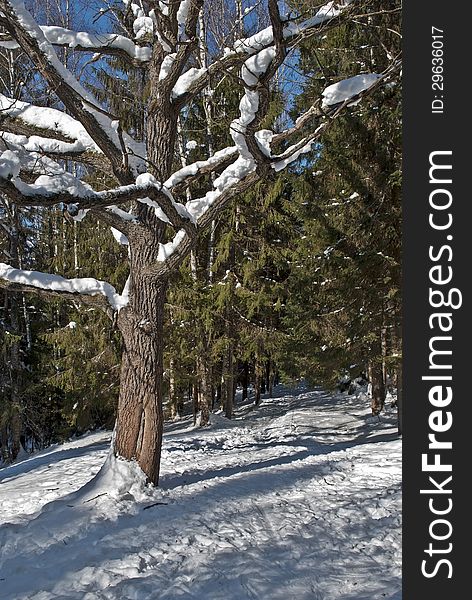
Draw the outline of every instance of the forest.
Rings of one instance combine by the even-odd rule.
[[[194,425],[205,427],[216,410],[230,420],[238,403],[251,400],[256,408],[279,385],[303,380],[312,385],[349,392],[368,384],[372,414],[381,416],[388,391],[395,400],[401,430],[401,1],[363,0],[359,2],[186,0],[180,1],[0,0],[0,453],[4,464],[75,435],[115,426],[117,456],[136,458],[150,481],[157,483],[163,422],[192,414]]]
[[[402,44],[401,0],[0,0],[0,597],[9,600],[401,600],[402,404]]]

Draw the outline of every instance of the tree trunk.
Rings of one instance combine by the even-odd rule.
[[[8,431],[6,423],[5,423],[0,426],[0,444],[1,452],[0,459],[4,461],[4,462],[8,462],[10,457],[9,450],[9,440]]]
[[[243,401],[247,399],[248,397],[249,371],[249,366],[248,361],[244,361],[243,367],[242,382],[242,399]]]
[[[153,278],[145,271],[157,263],[160,243],[165,240],[166,225],[156,217],[154,210],[139,202],[134,206],[139,225],[131,226],[128,235],[130,255],[130,275],[129,304],[119,312],[117,322],[123,337],[124,350],[122,360],[114,453],[128,460],[136,460],[150,483],[158,484],[163,428],[162,385],[163,375],[163,327],[167,280]],[[159,77],[161,61],[160,45],[156,43],[149,67],[150,78],[147,126],[146,132],[148,156],[151,173],[160,181],[165,181],[171,172],[177,135],[177,112],[171,101],[160,93]]]
[[[370,379],[372,390],[371,408],[373,416],[378,416],[384,407],[385,397],[385,383],[383,377],[382,361],[376,360],[378,361],[372,361],[369,371],[370,371]]]
[[[170,416],[173,420],[177,415],[181,416],[179,408],[181,404],[177,387],[176,383],[175,372],[175,361],[173,357],[169,361],[169,396]]]
[[[256,361],[255,370],[255,406],[259,406],[261,399],[261,381],[262,379],[259,366],[258,365]]]
[[[197,359],[197,375],[199,382],[199,396],[200,424],[202,426],[208,425],[210,418],[210,407],[212,403],[211,375],[206,358],[206,354],[202,350]]]
[[[402,365],[401,363],[397,366],[396,373],[397,400],[397,413],[398,431],[399,435],[402,435],[403,428],[403,424],[402,419],[403,419],[402,408],[402,383],[403,385],[402,376]]]
[[[222,391],[225,415],[228,419],[232,419],[233,407],[234,390],[233,387],[234,374],[233,361],[233,353],[232,342],[230,342],[227,352],[226,358],[224,362]]]
[[[158,484],[163,425],[162,394],[163,355],[163,323],[166,288],[162,283],[150,282],[142,279],[136,286],[133,296],[135,301],[119,313],[118,323],[123,337],[124,349],[122,360],[120,388],[114,453],[128,460],[136,460],[150,483]]]
[[[199,383],[196,379],[193,383],[192,388],[192,402],[193,420],[193,424],[196,425],[197,421],[197,417],[199,409]],[[196,367],[196,373],[197,371],[197,365]]]
[[[159,249],[159,242],[164,236],[163,225],[156,219],[153,211],[141,204],[136,210],[142,223],[148,225],[145,230],[133,229],[129,232],[130,252],[130,271],[129,304],[118,313],[117,323],[123,337],[124,350],[122,360],[114,453],[128,460],[136,460],[150,483],[157,485],[158,480],[163,427],[162,387],[163,375],[163,328],[167,281],[149,277],[145,272],[148,266],[156,263]]]
[[[275,373],[272,367],[269,374],[269,397],[272,398],[273,396],[273,390],[275,382]]]
[[[384,324],[381,329],[381,341],[382,363],[382,375],[385,387],[387,392],[388,378],[387,357],[389,353],[389,348],[388,329]]]

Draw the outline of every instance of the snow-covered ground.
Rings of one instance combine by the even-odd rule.
[[[369,402],[361,396],[332,395],[299,387],[295,390],[281,389],[276,399],[265,399],[257,411],[247,405],[239,408],[234,422],[215,414],[210,429],[194,429],[186,419],[167,425],[163,453],[161,487],[155,491],[143,485],[137,470],[120,461],[109,461],[109,469],[93,479],[107,457],[110,434],[102,431],[50,449],[0,471],[0,597],[4,600],[191,600],[401,600],[400,546],[401,498],[401,443],[395,434],[395,413],[387,411],[380,422],[369,417]],[[117,486],[110,488],[112,470]]]

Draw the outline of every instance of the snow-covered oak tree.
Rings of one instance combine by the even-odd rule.
[[[124,347],[114,449],[115,455],[137,461],[151,483],[158,483],[163,421],[161,392],[164,306],[167,279],[191,251],[202,231],[230,201],[259,180],[288,167],[311,149],[337,115],[398,75],[401,66],[398,57],[393,57],[390,67],[382,73],[365,73],[331,85],[288,129],[276,131],[261,128],[270,106],[271,81],[291,52],[306,36],[316,36],[364,11],[366,2],[339,0],[319,6],[309,15],[283,12],[284,2],[266,0],[271,25],[250,37],[236,40],[231,46],[203,52],[204,0],[123,0],[119,12],[116,4],[103,2],[103,11],[122,16],[122,34],[81,32],[38,24],[21,0],[0,0],[0,45],[23,50],[58,101],[56,109],[38,106],[0,94],[0,193],[5,201],[20,206],[52,207],[61,204],[70,217],[80,221],[89,213],[110,226],[118,242],[129,245],[129,279],[121,293],[105,282],[89,278],[70,279],[0,264],[0,283],[9,290],[60,296],[105,310],[123,335]],[[102,56],[115,56],[143,71],[148,87],[144,144],[136,142],[106,105],[101,105],[65,67],[57,52],[66,47],[70,52],[91,53],[94,60]],[[197,98],[229,76],[240,85],[239,114],[235,114],[230,133],[234,143],[229,147],[216,149],[205,159],[176,168],[179,118]],[[115,185],[98,192],[80,178],[87,169],[101,170]],[[207,192],[197,199],[186,193],[195,181],[207,183]]]

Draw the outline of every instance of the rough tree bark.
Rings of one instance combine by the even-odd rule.
[[[163,425],[162,395],[164,306],[166,295],[166,282],[147,279],[139,268],[135,273],[133,280],[130,305],[120,311],[118,318],[118,326],[123,337],[123,352],[120,382],[120,389],[114,450],[117,455],[129,460],[136,460],[150,482],[157,484],[159,475],[160,453]],[[143,245],[135,244],[135,256],[139,259],[148,255],[151,248],[143,242]]]
[[[158,262],[159,244],[164,241],[165,225],[156,218],[153,210],[146,205],[140,204],[135,208],[142,226],[131,226],[128,235],[130,254],[130,271],[131,275],[129,304],[118,315],[118,326],[123,337],[124,347],[120,377],[120,387],[114,448],[115,454],[128,460],[136,460],[150,483],[158,484],[164,418],[162,396],[164,330],[164,309],[168,279],[150,274],[149,269]],[[148,108],[147,133],[147,144],[151,173],[160,181],[165,181],[171,173],[178,128],[178,113],[166,95],[162,94],[159,84],[160,55],[150,64],[150,98]]]

